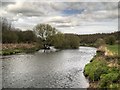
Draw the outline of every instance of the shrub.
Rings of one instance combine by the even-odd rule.
[[[111,45],[115,44],[116,39],[115,36],[112,35],[110,36],[105,39],[106,43],[106,44],[110,44]]]
[[[101,75],[100,80],[101,78],[99,85],[99,87],[105,88],[109,88],[109,85],[113,83],[114,82],[116,82],[119,78],[119,73],[116,73],[112,72],[110,73]]]
[[[105,43],[104,39],[100,38],[96,40],[98,41],[95,42],[95,46],[98,47],[103,46],[101,45],[105,45]]]
[[[94,61],[90,63],[85,66],[84,74],[89,77],[90,80],[95,81],[99,80],[101,75],[104,74],[106,74],[108,71],[108,67],[106,65],[106,61],[105,60],[101,60],[97,59],[99,60],[92,60]]]
[[[50,42],[52,43],[50,44],[55,46],[55,48],[64,49],[75,49],[79,48],[79,41],[80,41],[78,36],[72,35],[65,35],[60,33],[55,35],[54,35],[51,40],[53,40]]]
[[[74,35],[65,35],[65,40],[68,47],[69,48],[75,49],[79,48],[79,46],[80,42],[79,44],[80,40],[79,37]]]
[[[2,33],[2,42],[5,43],[16,43],[18,39],[18,37],[14,31],[6,30],[5,32],[5,29]]]
[[[114,84],[111,84],[110,83],[109,88],[114,88],[115,90],[119,90],[120,88],[120,84],[116,83],[112,83]]]

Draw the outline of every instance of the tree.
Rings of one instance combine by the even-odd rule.
[[[12,30],[13,29],[11,21],[10,21],[5,18],[0,18],[0,19],[2,26],[2,31],[8,30]]]
[[[14,28],[13,26],[12,28],[12,25],[10,21],[9,21],[5,18],[1,18],[0,23],[1,21],[2,27],[2,42],[5,43],[16,43],[18,39],[18,37],[14,31],[13,32]]]
[[[78,36],[72,35],[66,35],[65,38],[65,40],[67,43],[68,48],[76,49],[79,48],[80,42],[80,40]]]
[[[54,35],[51,40],[53,40],[51,42],[54,46],[56,48],[61,48],[61,50],[64,46],[65,38],[64,34],[60,33],[59,33],[55,35]]]
[[[115,44],[116,39],[115,36],[112,35],[110,36],[105,39],[106,43],[111,45]]]
[[[24,41],[28,43],[35,42],[36,38],[36,36],[33,31],[28,30],[23,32],[24,37]]]
[[[98,41],[95,42],[95,46],[98,47],[105,45],[105,43],[104,39],[100,38],[96,40]]]
[[[14,31],[6,30],[8,31],[3,31],[2,34],[2,42],[5,43],[17,43],[18,37]]]
[[[33,29],[37,36],[41,38],[44,44],[44,48],[46,49],[48,47],[47,40],[50,36],[55,35],[57,32],[57,30],[50,25],[48,24],[37,24]]]
[[[53,41],[51,42],[53,46],[54,44],[55,48],[62,49],[75,49],[79,48],[79,43],[80,45],[79,41],[80,43],[79,37],[74,35],[66,35],[61,33],[57,33],[59,34],[54,35],[51,40]]]

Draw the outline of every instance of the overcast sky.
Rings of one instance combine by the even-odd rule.
[[[21,0],[16,0],[11,2],[10,0],[6,0],[3,2],[2,0],[2,8],[0,8],[0,16],[5,17],[13,21],[13,24],[14,26],[23,30],[31,29],[32,30],[35,25],[39,23],[46,23],[51,25],[55,27],[60,31],[64,33],[71,33],[84,34],[103,33],[107,33],[115,31],[119,30],[118,29],[118,3],[116,2],[75,2],[34,2],[31,0],[31,2],[25,1],[26,0],[19,1]]]

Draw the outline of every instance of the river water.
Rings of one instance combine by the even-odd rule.
[[[96,50],[95,48],[87,47],[80,47],[79,49],[73,50],[63,50],[56,52],[48,52],[44,53],[40,51],[36,52],[37,53],[27,54],[14,55],[6,56],[2,57],[2,80],[3,88],[86,88],[89,86],[89,82],[88,81],[84,76],[83,74],[84,66],[92,59],[96,52]]]

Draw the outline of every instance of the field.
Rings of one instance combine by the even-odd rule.
[[[113,53],[117,54],[118,56],[119,50],[120,45],[116,44],[114,45],[107,45],[107,49]]]

